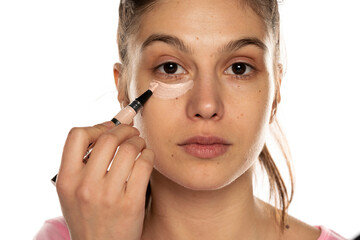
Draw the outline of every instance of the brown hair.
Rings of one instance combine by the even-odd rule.
[[[277,82],[275,83],[276,89],[275,99],[273,103],[272,122],[271,126],[273,135],[285,158],[289,173],[291,189],[290,196],[285,183],[274,161],[266,144],[264,146],[259,156],[259,163],[266,172],[269,181],[270,193],[269,200],[274,199],[276,208],[276,216],[283,231],[286,227],[287,215],[287,210],[291,202],[293,195],[293,190],[294,182],[291,165],[289,148],[287,146],[287,142],[276,118],[277,105],[280,100],[278,95],[280,83],[279,82],[278,70],[281,64],[279,64],[280,48],[280,27],[278,5],[277,0],[243,0],[244,3],[250,7],[256,14],[262,18],[266,26],[274,41],[274,60],[275,78]],[[129,39],[137,28],[143,14],[151,9],[157,0],[121,0],[119,11],[119,20],[117,36],[118,49],[120,60],[124,66],[124,72],[129,64],[128,47]],[[151,187],[149,182],[146,198],[146,207],[148,207],[151,197]],[[127,85],[122,85],[125,90]]]

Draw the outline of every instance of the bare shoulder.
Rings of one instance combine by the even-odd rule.
[[[285,231],[282,239],[287,240],[316,240],[320,237],[321,231],[321,230],[315,227],[305,223],[291,216],[289,216],[288,221],[288,227]]]
[[[293,240],[317,240],[321,234],[321,230],[317,228],[299,220],[289,215],[286,224],[287,226],[284,231],[280,230],[278,225],[274,223],[276,222],[274,218],[275,214],[275,207],[263,201],[258,199],[258,202],[261,210],[263,208],[263,212],[267,212],[269,217],[267,223],[270,226],[275,230],[271,235],[274,236],[270,239]]]

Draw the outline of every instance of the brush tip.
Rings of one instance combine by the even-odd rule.
[[[155,82],[156,81],[151,81],[150,84],[149,88],[153,93],[157,87],[158,87],[159,83]]]

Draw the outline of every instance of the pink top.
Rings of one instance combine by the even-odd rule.
[[[346,239],[335,232],[326,228],[323,226],[316,226],[317,228],[321,230],[321,234],[318,240],[346,240]]]
[[[34,238],[33,240],[71,240],[70,237],[69,232],[66,225],[65,219],[62,217],[58,217],[53,219],[52,219],[45,221],[45,222],[43,226]],[[347,240],[333,231],[328,229],[323,226],[316,226],[317,228],[321,230],[321,234],[318,240]]]

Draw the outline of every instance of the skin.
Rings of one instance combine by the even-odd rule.
[[[249,8],[239,5],[239,1],[159,1],[154,9],[143,16],[138,33],[134,38],[131,55],[133,60],[130,83],[130,99],[133,99],[147,89],[150,80],[154,79],[170,83],[187,79],[194,79],[194,88],[183,96],[172,100],[150,99],[143,111],[135,120],[135,125],[146,140],[147,146],[154,151],[156,155],[154,169],[151,179],[153,201],[150,212],[146,220],[145,239],[201,239],[237,239],[240,233],[246,239],[265,239],[263,234],[270,231],[264,226],[274,226],[268,212],[273,211],[253,197],[251,168],[256,161],[264,143],[265,133],[270,121],[275,92],[275,77],[277,69],[273,69],[272,42],[261,19]],[[178,144],[195,135],[214,135],[225,139],[232,144],[226,154],[211,160],[204,160],[191,156],[180,149]],[[178,37],[191,49],[191,53],[182,51],[171,45],[160,41],[154,42],[143,51],[139,51],[142,44],[151,34],[166,34]],[[252,45],[234,51],[221,51],[221,48],[231,41],[247,37],[256,37],[266,44],[267,51]],[[251,64],[257,69],[243,80],[223,72],[232,64],[239,61]],[[180,64],[184,70],[175,77],[161,76],[152,69],[167,60]],[[309,227],[312,237],[307,239],[317,239],[318,231]],[[254,224],[257,230],[263,229],[264,233],[255,232]],[[228,235],[224,235],[225,228]]]
[[[135,52],[133,64],[134,68],[132,73],[130,99],[146,90],[151,79],[161,80],[167,82],[174,82],[189,78],[194,80],[194,87],[190,92],[181,97],[172,100],[150,99],[141,115],[135,121],[135,126],[139,129],[147,142],[147,146],[156,152],[155,169],[184,187],[195,190],[212,190],[221,188],[232,182],[249,169],[256,159],[261,150],[264,143],[265,130],[270,120],[270,113],[274,94],[274,81],[270,75],[267,53],[254,46],[249,46],[236,52],[222,52],[220,48],[233,40],[256,36],[264,42],[268,41],[261,20],[253,15],[240,15],[239,20],[235,20],[233,16],[239,15],[239,6],[230,14],[228,9],[228,3],[197,3],[166,1],[161,1],[154,10],[144,16],[138,35],[135,39],[133,49],[138,49],[148,36],[155,33],[164,33],[181,38],[194,52],[189,54],[179,51],[170,45],[162,42],[155,42],[141,53]],[[207,136],[212,135],[220,137],[230,142],[231,146],[227,153],[219,158],[206,161],[195,158],[179,150],[178,144],[195,135]],[[244,61],[255,66],[259,70],[250,73],[246,79],[239,79],[230,74],[223,73],[235,61]],[[179,63],[185,71],[178,75],[176,79],[154,73],[153,68],[165,61],[174,61]],[[178,12],[183,13],[176,18],[171,17]],[[251,27],[253,23],[257,27]]]
[[[317,239],[320,234],[318,230],[291,217],[288,223],[291,227],[281,235],[274,218],[274,208],[254,197],[252,187],[253,166],[264,144],[266,131],[271,120],[272,108],[275,96],[280,94],[275,89],[276,76],[280,76],[279,69],[273,69],[272,42],[261,19],[247,7],[234,0],[225,1],[201,0],[164,1],[157,1],[156,7],[142,16],[140,26],[129,47],[130,64],[126,70],[119,63],[114,66],[114,78],[119,90],[119,101],[123,106],[147,89],[152,79],[169,83],[189,79],[194,80],[194,87],[184,95],[172,100],[150,98],[142,112],[134,120],[134,127],[123,125],[115,127],[109,122],[86,128],[75,128],[71,130],[65,144],[62,161],[56,185],[63,213],[68,225],[72,239],[125,239],[130,240],[149,239],[240,239],[254,240],[259,239]],[[189,155],[178,145],[189,138],[199,136],[219,136],[229,144],[225,153],[217,157],[204,159]],[[180,38],[191,51],[180,50],[168,43],[156,41],[141,50],[142,43],[152,34],[167,34]],[[265,44],[266,49],[251,45],[225,52],[223,47],[231,41],[249,37],[256,38]],[[239,61],[252,66],[243,76],[236,76],[231,71],[231,65]],[[174,62],[182,66],[176,74],[166,74],[158,66],[168,61]],[[146,187],[150,177],[152,191],[152,203],[146,216],[144,210]],[[82,162],[82,158],[89,144],[97,141],[86,166]],[[129,84],[129,97],[123,87],[125,83]],[[107,170],[113,158],[111,169]]]

